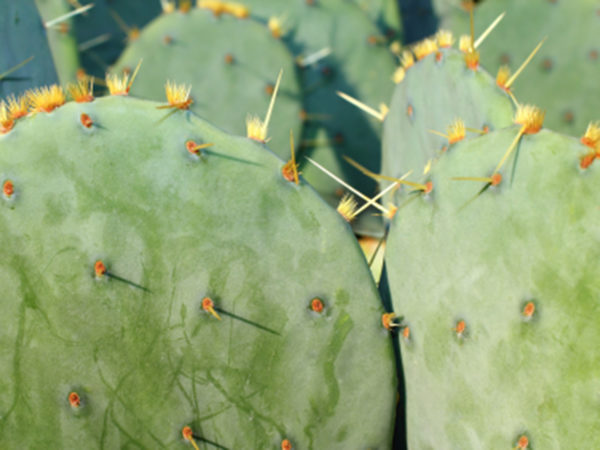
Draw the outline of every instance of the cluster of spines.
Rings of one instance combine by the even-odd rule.
[[[204,9],[211,11],[215,16],[228,15],[243,19],[249,17],[250,11],[248,7],[242,3],[222,0],[197,0],[196,4],[197,8]],[[160,0],[163,13],[167,14],[175,12],[177,9],[183,13],[188,13],[193,7],[193,0],[179,0],[179,8],[176,7],[175,0]]]
[[[272,35],[276,39],[280,39],[286,34],[287,30],[285,24],[285,18],[280,16],[273,16],[268,19],[267,26]]]
[[[587,169],[596,159],[600,159],[600,122],[596,122],[589,124],[586,131],[584,135],[581,139],[582,144],[591,149],[581,158],[580,165],[581,169]]]
[[[29,103],[27,94],[18,98],[13,95],[5,101],[0,102],[0,133],[4,134],[12,129],[16,120],[27,115],[29,112]]]
[[[501,183],[503,178],[500,170],[504,165],[516,147],[523,135],[528,134],[536,134],[541,130],[545,116],[545,112],[539,108],[533,105],[518,105],[514,118],[514,123],[521,126],[520,130],[491,175],[485,176],[469,176],[453,177],[453,180],[483,182],[484,186],[477,195],[479,195],[489,188],[497,186]],[[436,132],[435,133],[446,137],[451,145],[465,138],[467,129],[461,119],[456,119],[448,128],[448,135]],[[481,130],[468,130],[472,131],[476,131],[480,133],[486,133],[487,129]]]
[[[0,135],[8,133],[14,128],[16,121],[30,115],[44,112],[49,113],[66,103],[66,97],[65,90],[60,86],[55,84],[27,91],[19,97],[12,95],[0,102]],[[190,95],[191,87],[184,85],[179,85],[170,81],[165,84],[166,95],[168,104],[157,108],[169,108],[187,110],[192,102]],[[91,102],[95,99],[93,93],[94,80],[90,77],[84,77],[75,83],[68,84],[67,91],[72,100],[78,103]],[[108,87],[118,85],[119,90],[111,91],[111,95],[127,95],[133,79],[125,75],[121,78],[107,75],[107,83]],[[2,183],[2,197],[8,201],[13,201],[15,193],[15,186],[12,180],[6,179]],[[201,156],[200,151],[213,145],[212,143],[204,143],[198,144],[193,141],[186,141],[186,150],[192,155]],[[80,124],[89,130],[94,124],[93,119],[86,113],[80,113]],[[105,274],[101,270],[103,265],[96,267],[96,275],[99,277]]]
[[[42,112],[50,112],[66,102],[66,96],[64,90],[59,85],[51,85],[38,88],[27,91],[24,95],[17,97],[13,95],[0,102],[0,133],[4,134],[12,130],[17,120],[27,116],[27,115]]]
[[[435,35],[418,42],[411,47],[406,49],[399,53],[400,65],[393,74],[392,79],[397,84],[404,80],[407,70],[417,62],[422,60],[429,55],[435,54],[436,60],[440,61],[443,56],[441,49],[448,49],[453,47],[455,40],[453,33],[447,30],[439,30]],[[464,51],[467,56],[469,53],[469,49],[473,40],[467,35],[468,41],[462,36],[459,42],[459,48]],[[478,58],[476,63],[470,63],[466,55],[467,66],[473,69],[477,68],[478,64]],[[465,43],[469,41],[469,46],[465,47]]]
[[[17,120],[36,113],[49,113],[66,103],[68,94],[71,99],[77,103],[92,102],[94,98],[94,78],[85,76],[75,82],[68,84],[66,90],[56,84],[37,88],[29,90],[20,96],[11,95],[5,100],[0,101],[0,134],[5,134],[12,130]],[[187,110],[193,101],[190,96],[191,87],[168,81],[165,86],[165,90],[168,104],[160,108],[173,108]],[[119,95],[124,96],[128,95],[140,65],[132,75],[125,74],[121,76],[107,74],[106,82],[110,95]],[[82,114],[81,121],[83,125],[89,128],[91,124],[89,116]]]
[[[412,49],[406,49],[400,53],[400,60],[401,64],[392,76],[394,83],[400,83],[404,78],[408,69],[414,64],[415,60],[419,61],[431,54],[435,54],[436,61],[441,61],[443,57],[442,49],[452,48],[455,42],[455,39],[451,31],[440,29],[434,36],[426,38],[412,46]],[[472,28],[471,35],[463,35],[459,38],[458,45],[459,50],[464,53],[465,66],[472,70],[477,70],[479,66],[479,54],[477,48],[505,16],[502,14],[493,21],[477,40],[475,40]]]
[[[0,101],[0,134],[4,134],[12,130],[17,120],[32,114],[41,113],[48,113],[65,104],[67,100],[67,93],[73,101],[80,103],[93,101],[94,97],[94,82],[93,78],[84,76],[76,82],[68,84],[66,90],[62,87],[56,84],[30,89],[20,96],[11,95],[5,100]]]
[[[16,120],[31,114],[42,112],[50,112],[66,103],[66,95],[62,87],[55,85],[30,90],[20,97],[11,96],[5,101],[0,102],[0,134],[8,133],[14,126]],[[188,110],[193,101],[191,97],[191,86],[168,81],[164,86],[168,104],[156,107],[159,109]],[[273,91],[270,104],[264,121],[255,116],[250,116],[247,121],[247,137],[262,143],[268,140],[267,135],[268,127],[282,76],[280,71]],[[110,74],[106,75],[106,82],[110,95],[121,96],[127,96],[141,65],[141,61],[132,75],[125,73],[121,76]],[[93,89],[94,85],[94,79],[90,77],[83,77],[76,82],[68,85],[67,91],[72,99],[77,103],[94,101]],[[298,165],[295,160],[293,137],[290,130],[291,160],[282,167],[282,176],[288,181],[299,184],[299,178]],[[203,156],[201,151],[213,145],[212,143],[197,143],[190,139],[186,144],[187,151],[193,156]],[[5,181],[3,188],[4,198],[10,199],[14,192],[14,187],[11,181]],[[88,114],[82,113],[80,117],[80,123],[85,127],[90,129],[93,125],[93,121]]]
[[[212,11],[215,16],[218,16],[226,14],[234,16],[234,17],[243,19],[249,17],[250,11],[248,7],[240,3],[220,0],[198,0],[197,5],[198,8],[205,9]]]

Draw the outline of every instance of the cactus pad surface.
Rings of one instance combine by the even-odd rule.
[[[220,448],[280,448],[286,440],[295,448],[389,447],[391,440],[396,390],[391,342],[379,323],[382,309],[374,284],[349,226],[305,183],[293,184],[281,177],[282,161],[255,141],[226,134],[187,111],[168,112],[157,108],[159,104],[118,95],[85,103],[69,103],[57,109],[18,120],[14,128],[0,137],[0,178],[4,188],[0,203],[0,286],[0,448],[191,448],[186,436],[205,448]],[[211,145],[198,154],[190,153],[191,143]]]
[[[190,109],[231,133],[246,135],[246,119],[249,114],[264,116],[268,108],[280,69],[284,73],[269,129],[269,146],[282,157],[289,155],[289,134],[291,128],[299,141],[301,133],[302,97],[293,58],[284,44],[273,38],[265,26],[250,19],[240,19],[227,14],[216,18],[211,11],[195,8],[186,13],[178,11],[161,15],[142,30],[139,37],[129,45],[115,65],[114,72],[118,72],[126,67],[132,70],[143,58],[143,67],[131,91],[132,95],[157,100],[163,99],[165,79],[192,85],[191,95],[194,101]]]
[[[7,96],[12,93],[16,94],[34,86],[54,83],[58,80],[53,61],[51,56],[43,23],[33,0],[22,0],[18,1],[6,0],[0,0],[0,39],[3,43],[0,55],[0,73],[2,74],[32,58],[36,63],[29,62],[17,70],[0,79],[0,96]]]
[[[412,170],[415,178],[421,176],[428,161],[438,157],[451,146],[450,140],[433,132],[447,134],[447,129],[456,119],[460,119],[466,127],[480,130],[501,128],[511,124],[514,111],[514,107],[508,95],[496,85],[495,80],[483,69],[479,67],[474,71],[466,66],[464,53],[452,48],[442,48],[425,56],[405,69],[405,77],[396,86],[384,125],[382,164],[382,174],[394,177],[399,177]],[[465,131],[463,138],[473,133]]]
[[[519,131],[512,127],[458,143],[434,165],[429,176],[435,187],[428,196],[400,193],[396,201],[403,206],[391,225],[386,257],[395,312],[404,317],[401,341],[407,392],[408,440],[410,448],[596,448],[600,441],[595,429],[600,418],[598,393],[600,389],[599,323],[600,282],[596,265],[600,255],[600,212],[597,193],[600,180],[600,166],[594,163],[586,169],[580,169],[580,158],[590,151],[576,139],[546,130],[525,136],[499,172],[503,180],[495,186],[478,181],[458,180],[454,177],[490,176]]]

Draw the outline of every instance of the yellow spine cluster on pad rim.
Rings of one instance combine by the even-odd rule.
[[[545,116],[545,111],[534,105],[519,105],[515,114],[514,122],[517,124],[522,125],[524,134],[535,134],[542,128]]]
[[[45,86],[28,91],[26,95],[29,103],[30,111],[35,113],[40,112],[50,112],[66,103],[66,97],[63,88],[55,84],[50,86]]]

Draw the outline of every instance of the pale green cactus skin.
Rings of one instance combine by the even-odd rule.
[[[600,165],[596,163],[584,170],[579,167],[580,158],[590,151],[576,139],[546,130],[524,137],[501,171],[503,182],[480,193],[486,183],[453,179],[457,177],[490,176],[519,130],[514,126],[455,144],[433,165],[429,178],[435,185],[430,195],[400,193],[395,200],[402,206],[391,225],[386,257],[394,308],[410,331],[409,339],[400,338],[406,384],[409,449],[497,449],[516,448],[519,439],[525,435],[531,448],[598,448],[600,441],[596,428],[600,418],[600,369],[598,347],[600,343],[600,282],[597,263],[600,257],[600,211],[597,192],[600,185]],[[456,325],[463,320],[467,327],[459,337]],[[525,307],[531,301],[536,308],[528,318]]]
[[[284,162],[257,142],[226,134],[188,111],[160,111],[158,103],[118,96],[81,103],[69,103],[54,111],[20,119],[9,133],[0,136],[0,183],[13,182],[14,194],[0,198],[0,311],[0,448],[192,448],[181,435],[183,426],[191,426],[201,447],[210,448],[199,436],[226,448],[281,448],[282,439],[289,439],[294,448],[390,448],[397,391],[391,340],[381,325],[382,306],[370,274],[348,224],[302,180],[298,186],[281,177]],[[205,296],[213,298],[222,320],[218,320],[200,307]],[[187,141],[212,144],[201,156],[188,153]],[[311,299],[320,297],[326,307],[320,314],[310,309]],[[82,403],[76,409],[67,402],[70,391],[79,393]],[[95,263],[101,259],[111,275],[95,276]],[[92,119],[91,127],[83,125],[81,113]]]
[[[494,130],[511,124],[515,109],[509,96],[497,86],[494,79],[482,67],[472,70],[467,67],[462,52],[449,48],[431,54],[407,68],[404,80],[397,84],[392,99],[384,124],[382,155],[382,174],[398,178],[412,170],[412,179],[421,177],[428,162],[437,158],[449,148],[449,140],[433,132],[446,134],[448,126],[457,119],[461,119],[467,127],[477,130]],[[474,132],[467,132],[471,137]]]
[[[142,60],[144,65],[131,90],[132,95],[159,101],[165,97],[165,79],[189,85],[194,102],[190,108],[202,117],[208,117],[214,123],[229,132],[240,135],[246,135],[246,120],[249,115],[257,115],[264,119],[269,106],[279,72],[284,72],[269,126],[269,146],[283,158],[290,157],[290,129],[295,137],[297,147],[300,140],[302,127],[302,95],[293,57],[284,44],[272,37],[268,29],[262,24],[249,19],[240,19],[227,15],[216,18],[210,10],[194,9],[186,13],[178,11],[162,15],[145,27],[138,38],[127,47],[112,71],[118,73],[125,68],[133,69]]]

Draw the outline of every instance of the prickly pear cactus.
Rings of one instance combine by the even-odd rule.
[[[401,34],[401,20],[398,6],[399,4],[397,0],[354,0],[357,5],[367,12],[369,16],[380,28],[385,36],[389,38],[399,38]]]
[[[406,49],[402,56],[404,64],[398,71],[399,79],[384,124],[382,164],[382,173],[387,176],[398,177],[412,170],[414,176],[421,176],[429,160],[437,158],[452,144],[468,136],[507,126],[511,123],[514,110],[513,102],[489,74],[477,64],[471,68],[467,67],[466,53],[451,48],[454,38],[449,34],[439,34],[436,39],[428,39],[417,44],[412,52]]]
[[[81,62],[86,72],[98,77],[103,77],[117,60],[128,42],[134,41],[139,35],[140,29],[163,12],[160,0],[93,0],[80,3],[87,4],[93,3],[94,7],[87,14],[77,16],[74,20],[74,28],[81,52]]]
[[[34,116],[19,119],[0,138],[0,175],[4,193],[0,201],[0,283],[3,293],[0,297],[0,448],[190,448],[189,443],[223,448],[390,448],[396,398],[393,355],[390,341],[380,325],[381,307],[375,287],[349,226],[301,180],[299,186],[282,177],[283,162],[253,140],[229,136],[187,111],[156,109],[161,104],[120,96],[62,105],[56,88],[31,94],[31,103],[37,105]]]
[[[597,0],[559,1],[543,0],[487,0],[479,2],[475,8],[475,22],[477,29],[481,29],[503,11],[506,16],[497,29],[486,41],[481,50],[482,63],[491,71],[507,64],[514,71],[539,41],[547,38],[535,59],[514,84],[514,91],[520,102],[532,102],[547,110],[547,125],[554,129],[571,134],[576,134],[597,117],[600,106],[600,86],[597,80],[600,73],[600,48],[598,44],[600,33],[600,5]],[[441,6],[440,17],[442,26],[458,32],[469,32],[469,17],[458,0],[450,0]]]
[[[293,58],[283,43],[273,38],[266,26],[247,18],[238,18],[228,14],[216,18],[211,11],[195,8],[188,12],[177,11],[162,15],[142,30],[139,37],[129,45],[115,65],[114,72],[118,72],[127,67],[132,69],[143,59],[143,67],[131,91],[133,95],[158,100],[163,97],[165,78],[191,84],[193,101],[192,110],[204,117],[210,117],[212,122],[230,132],[242,135],[246,135],[246,119],[249,114],[264,115],[267,111],[276,83],[278,73],[283,69],[283,75],[271,122],[269,144],[281,157],[289,156],[290,128],[299,141],[301,133],[302,97]]]
[[[0,96],[21,92],[31,87],[46,83],[53,83],[58,80],[50,52],[44,26],[33,0],[0,0],[0,39],[2,43],[2,51],[0,55]],[[10,70],[19,67],[14,71]]]
[[[589,153],[600,153],[598,127],[584,139],[589,148],[576,139],[546,130],[527,129],[518,141],[519,127],[511,127],[460,142],[438,160],[429,176],[434,188],[429,195],[398,194],[396,201],[403,206],[391,225],[386,257],[395,312],[402,316],[400,337],[406,385],[409,448],[515,449],[544,448],[599,448],[600,437],[596,431],[599,420],[600,364],[597,348],[600,343],[600,281],[596,264],[600,256],[600,211],[597,192],[600,184],[600,166],[595,162],[583,169],[581,163]]]

